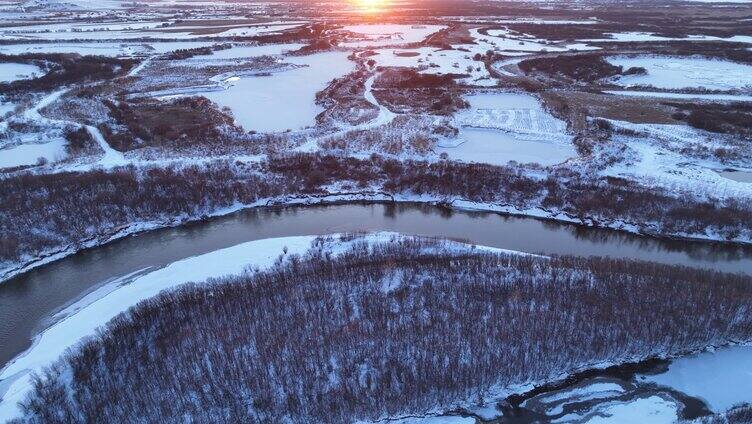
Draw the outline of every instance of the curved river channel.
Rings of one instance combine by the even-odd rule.
[[[158,230],[119,240],[100,247],[90,249],[33,270],[0,285],[0,367],[30,346],[33,336],[43,329],[45,318],[108,281],[148,268],[158,268],[178,260],[256,239],[337,232],[386,230],[410,234],[439,236],[465,240],[478,244],[535,253],[608,256],[631,258],[735,272],[752,273],[752,247],[727,246],[710,243],[654,239],[609,230],[595,229],[528,218],[510,217],[492,213],[450,211],[431,205],[409,204],[346,204],[325,206],[255,209],[238,212],[227,216],[176,228]]]

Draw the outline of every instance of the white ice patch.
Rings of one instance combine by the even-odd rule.
[[[689,99],[705,101],[734,102],[752,102],[752,95],[717,94],[701,94],[679,93],[648,91],[625,91],[627,90],[615,91],[604,91],[604,93],[609,94],[636,97],[662,98],[669,99]]]
[[[604,404],[590,413],[586,416],[582,416],[575,414],[571,414],[552,421],[557,424],[566,423],[579,423],[586,422],[590,424],[607,423],[619,424],[628,423],[653,424],[673,424],[677,422],[678,416],[678,405],[674,402],[666,399],[660,396],[651,396],[646,398],[642,398],[626,402],[616,402]]]
[[[619,33],[606,33],[610,38],[581,40],[587,42],[653,42],[676,41],[720,41],[746,43],[752,43],[752,36],[738,35],[725,38],[705,35],[690,35],[686,37],[667,37],[661,36],[648,32],[621,32]]]
[[[641,376],[640,380],[651,382],[672,388],[683,393],[703,399],[714,412],[724,412],[739,403],[752,402],[752,346],[735,346],[681,358],[672,361],[667,372],[656,375]]]
[[[164,42],[150,42],[146,43],[130,42],[126,43],[114,42],[79,43],[41,43],[0,45],[0,53],[12,55],[31,53],[75,53],[83,55],[96,55],[112,57],[126,57],[166,53],[181,49],[190,49],[210,46],[215,43],[202,41],[166,41]]]
[[[301,67],[265,76],[243,77],[225,90],[208,92],[202,94],[222,107],[227,107],[231,109],[237,123],[247,131],[268,132],[276,132],[299,129],[315,124],[315,118],[323,109],[315,103],[315,94],[325,88],[330,81],[354,70],[354,63],[348,60],[348,53],[336,51],[298,57],[289,57],[288,61]]]

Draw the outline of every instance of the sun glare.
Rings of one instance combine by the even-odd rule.
[[[363,10],[369,12],[376,12],[382,10],[385,5],[386,0],[354,0],[357,5]]]

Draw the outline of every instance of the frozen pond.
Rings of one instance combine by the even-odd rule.
[[[10,102],[3,102],[0,98],[0,118],[2,118],[7,114],[14,111],[15,107],[15,104]]]
[[[722,171],[718,173],[723,177],[735,181],[745,183],[752,183],[752,172],[740,171]]]
[[[615,79],[615,83],[624,86],[651,86],[666,89],[699,88],[714,90],[729,90],[752,86],[752,66],[732,62],[695,57],[639,56],[634,57],[622,56],[607,57],[608,62],[626,69],[634,67],[641,67],[647,70],[647,75],[634,75],[622,76]]]
[[[678,410],[681,406],[679,402],[672,398],[669,393],[642,390],[638,385],[616,378],[598,377],[583,381],[562,389],[544,393],[527,400],[522,405],[522,416],[546,417],[546,422],[561,423],[633,423],[666,424],[675,423],[678,418]]]
[[[5,83],[23,79],[29,79],[41,76],[43,72],[39,67],[30,64],[14,63],[0,63],[0,83]]]
[[[9,168],[36,164],[42,158],[49,162],[61,160],[67,156],[65,145],[65,140],[61,139],[42,144],[22,144],[6,149],[0,150],[0,168]]]
[[[502,165],[512,161],[523,163],[538,163],[545,166],[557,164],[577,155],[570,141],[571,137],[566,132],[566,124],[545,111],[537,98],[527,94],[509,93],[486,93],[467,96],[466,100],[470,103],[470,109],[457,114],[456,121],[461,129],[456,143],[439,148],[438,152],[446,152],[451,158],[464,161]]]
[[[470,85],[487,86],[494,85],[498,82],[491,77],[482,62],[474,61],[473,57],[474,53],[460,50],[443,50],[431,47],[424,47],[410,50],[398,49],[382,49],[376,50],[377,55],[368,58],[375,60],[378,66],[419,68],[421,73],[432,74],[455,74],[468,75],[460,81]]]
[[[638,377],[639,381],[650,382],[677,390],[681,392],[702,399],[715,412],[723,412],[740,403],[752,402],[752,346],[737,346],[720,349],[714,352],[706,352],[677,359],[670,364],[667,372],[655,375],[642,376]]]
[[[315,124],[315,118],[323,109],[315,103],[315,94],[325,88],[330,81],[354,70],[354,63],[347,59],[348,52],[326,52],[308,56],[290,57],[284,60],[302,67],[266,76],[243,77],[225,90],[202,93],[221,107],[230,107],[237,123],[247,131],[268,132],[276,132],[299,129]]]
[[[561,163],[577,154],[572,147],[563,145],[531,140],[518,140],[514,134],[495,129],[477,128],[468,127],[460,130],[459,137],[466,141],[456,147],[440,147],[437,152],[446,152],[453,159],[469,162],[486,163],[500,165],[504,165],[512,161],[520,163],[536,163],[546,166]]]

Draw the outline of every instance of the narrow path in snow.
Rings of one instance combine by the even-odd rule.
[[[525,56],[517,57],[496,62],[491,65],[493,69],[501,75],[510,77],[519,76],[518,74],[505,69],[506,66],[517,65],[524,60],[531,59],[532,55],[530,56]]]
[[[379,115],[373,120],[367,123],[356,126],[352,129],[358,129],[371,128],[390,123],[395,118],[396,114],[392,112],[378,102],[373,93],[373,85],[379,74],[377,73],[368,78],[368,79],[365,83],[365,92],[364,96],[367,101],[379,109]]]
[[[138,65],[134,68],[130,70],[126,77],[131,77],[135,76],[141,72],[148,64],[151,61],[151,57],[149,57],[144,60]]]
[[[307,142],[296,149],[298,151],[315,151],[319,142],[325,140],[341,136],[351,131],[359,131],[371,129],[391,123],[397,115],[384,106],[380,104],[373,94],[373,85],[379,74],[377,73],[367,79],[365,83],[365,91],[364,96],[367,101],[379,109],[378,116],[367,122],[358,125],[350,126],[344,126],[341,130],[334,133],[315,138]]]
[[[70,125],[80,128],[84,127],[104,152],[103,157],[96,163],[105,167],[109,167],[123,165],[127,163],[127,161],[122,153],[115,150],[109,145],[102,134],[96,127],[89,125],[82,125],[73,121],[52,119],[42,116],[40,111],[56,101],[71,89],[65,88],[53,92],[44,97],[34,106],[24,111],[23,116],[25,119],[39,123]]]
[[[106,166],[115,166],[127,163],[127,161],[122,153],[113,149],[105,139],[101,132],[96,127],[89,125],[85,125],[86,130],[99,145],[104,152],[104,156],[99,160],[99,164]]]
[[[55,91],[44,97],[34,106],[24,112],[24,118],[31,120],[49,122],[54,122],[54,120],[49,119],[42,116],[39,112],[42,109],[48,106],[59,99],[63,95],[69,91],[69,88],[64,88],[59,90]]]

